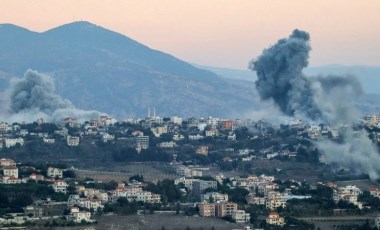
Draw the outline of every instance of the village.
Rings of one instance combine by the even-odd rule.
[[[280,126],[272,125],[265,121],[233,120],[213,118],[201,119],[190,118],[186,120],[178,117],[162,118],[150,114],[145,120],[132,119],[122,122],[108,116],[103,116],[98,120],[92,120],[82,124],[72,118],[68,118],[57,124],[52,124],[40,119],[32,124],[18,123],[9,124],[4,122],[0,124],[1,141],[0,160],[1,173],[0,180],[1,214],[0,225],[5,227],[18,226],[67,226],[96,224],[99,216],[110,215],[152,215],[156,213],[165,212],[202,218],[219,218],[237,224],[243,229],[274,229],[281,227],[298,226],[302,229],[314,229],[316,223],[305,221],[301,218],[331,215],[342,216],[366,216],[371,213],[370,224],[380,229],[380,217],[376,216],[380,208],[380,187],[375,180],[362,186],[354,183],[344,184],[332,182],[334,178],[298,176],[293,178],[291,173],[286,178],[281,171],[259,170],[247,164],[258,162],[277,161],[293,164],[299,161],[317,165],[325,165],[329,161],[312,147],[306,148],[308,141],[322,138],[339,140],[340,130],[345,126],[333,127],[322,125],[309,125],[297,120],[287,121]],[[116,149],[119,144],[126,149],[109,153],[113,164],[141,161],[148,162],[159,161],[171,168],[174,177],[151,181],[141,173],[127,177],[123,180],[112,179],[105,181],[80,177],[77,170],[81,165],[62,163],[63,155],[56,151],[57,161],[45,160],[42,152],[34,159],[28,159],[32,155],[20,156],[29,150],[25,147],[37,143],[49,147],[60,144],[60,149],[63,145],[77,153],[78,146],[85,145]],[[372,140],[377,144],[380,139],[380,116],[373,115],[364,118],[361,125],[367,129]],[[369,176],[350,174],[345,168],[332,173],[351,179],[367,180]],[[209,168],[219,168],[216,173]]]

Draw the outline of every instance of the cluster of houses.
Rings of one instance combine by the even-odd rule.
[[[358,199],[359,195],[362,194],[363,191],[356,186],[354,185],[350,185],[342,186],[340,187],[335,184],[331,182],[330,182],[326,185],[333,189],[333,199],[335,203],[339,203],[339,201],[345,201],[354,205],[361,209],[363,208],[363,203],[359,202]],[[370,194],[373,195],[375,194]]]

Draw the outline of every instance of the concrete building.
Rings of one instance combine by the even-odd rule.
[[[148,149],[149,147],[149,136],[137,136],[136,139],[136,149],[139,153],[142,149]]]
[[[212,200],[214,202],[227,202],[228,200],[228,194],[223,194],[216,192],[210,192],[208,193],[207,193],[202,196],[202,200],[210,202],[208,201]]]
[[[0,167],[11,166],[12,166],[16,165],[14,161],[11,159],[4,158],[0,159]]]
[[[208,155],[208,146],[201,146],[196,149],[196,153],[200,155]]]
[[[238,207],[236,203],[230,202],[217,202],[216,205],[216,216],[218,217],[222,217],[231,216],[236,212]]]
[[[278,192],[274,191],[269,191],[267,195],[266,206],[267,209],[274,210],[278,208],[279,207],[285,208],[286,206],[286,202],[282,194]]]
[[[222,128],[223,129],[228,130],[232,130],[233,128],[233,121],[231,120],[225,120],[224,122],[223,120],[221,124]]]
[[[208,203],[207,202],[199,204],[199,215],[203,217],[214,217],[215,215],[215,203]]]
[[[12,177],[17,178],[18,178],[18,169],[17,167],[13,165],[8,165],[10,166],[7,166],[3,168],[3,172],[4,176]]]
[[[250,214],[245,212],[244,210],[238,210],[234,212],[233,212],[231,217],[232,217],[233,220],[237,223],[248,223],[250,220]]]
[[[192,193],[196,196],[200,197],[205,189],[210,188],[216,189],[217,187],[217,181],[211,181],[197,180],[199,181],[194,181],[192,185]]]
[[[56,181],[52,184],[52,186],[53,190],[58,193],[59,192],[66,194],[68,185],[64,180],[58,180]]]
[[[71,136],[67,136],[67,145],[70,146],[78,146],[80,142],[80,138],[79,137]]]
[[[273,211],[273,212],[270,213],[266,219],[266,223],[270,225],[284,226],[285,225],[285,221],[283,217],[280,217],[278,213]]]
[[[22,138],[7,138],[4,140],[5,146],[6,148],[10,148],[16,146],[18,144],[22,146],[24,143],[24,139]]]
[[[48,167],[47,174],[48,177],[53,177],[53,178],[57,177],[59,178],[63,178],[63,170],[61,169],[52,167]]]
[[[77,207],[71,207],[70,210],[70,215],[73,221],[77,223],[86,222],[91,222],[91,212],[85,211],[79,211],[79,208]]]

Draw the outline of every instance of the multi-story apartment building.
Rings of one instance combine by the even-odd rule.
[[[192,185],[192,193],[196,196],[200,197],[204,190],[210,188],[216,189],[217,187],[217,181],[211,181],[197,180],[199,181],[194,181]]]

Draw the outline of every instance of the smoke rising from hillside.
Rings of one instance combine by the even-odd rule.
[[[70,101],[63,98],[56,94],[54,81],[50,76],[31,70],[27,70],[22,79],[13,79],[7,92],[8,96],[8,112],[7,116],[14,121],[34,121],[39,118],[43,118],[49,121],[59,121],[67,117],[73,117],[79,120],[88,120],[94,118],[98,118],[101,113],[94,110],[89,111],[77,109]]]
[[[317,142],[317,146],[327,157],[329,161],[335,162],[356,172],[363,172],[367,173],[374,179],[379,177],[380,166],[376,163],[380,161],[380,157],[377,149],[364,130],[354,131],[352,125],[358,121],[359,115],[352,102],[352,99],[361,95],[363,90],[358,80],[352,76],[328,76],[308,77],[304,75],[303,70],[308,64],[309,53],[311,49],[309,42],[310,38],[309,33],[297,29],[287,38],[281,39],[271,47],[265,50],[257,59],[250,62],[249,68],[257,72],[258,79],[255,83],[257,89],[262,100],[272,100],[277,107],[286,115],[309,120],[316,122],[323,122],[330,125],[336,125],[340,123],[348,124],[348,127],[341,132],[345,143],[341,144],[326,140]]]

